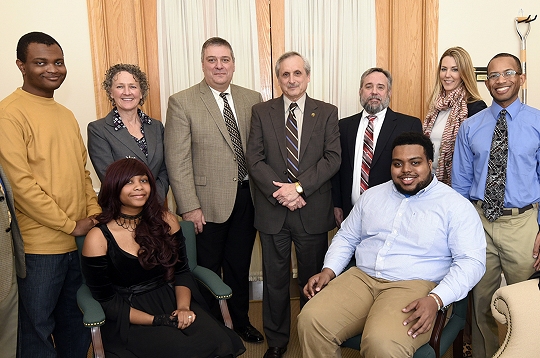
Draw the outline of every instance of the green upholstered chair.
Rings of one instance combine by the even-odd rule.
[[[232,329],[232,321],[229,314],[226,300],[232,296],[232,291],[230,287],[224,283],[220,277],[215,273],[207,268],[197,265],[196,236],[193,222],[189,221],[180,221],[181,228],[186,240],[187,255],[190,268],[196,279],[200,282],[213,294],[215,298],[219,300],[220,308],[223,316],[224,322],[227,327]]]
[[[447,314],[447,310],[442,310],[438,313],[429,343],[427,343],[418,349],[413,356],[415,358],[440,358],[453,344],[453,358],[463,357],[463,330],[465,326],[468,302],[468,296],[463,299],[454,303],[452,309],[451,315],[446,326],[444,325]],[[344,342],[341,346],[359,350],[361,341],[361,335],[357,335]]]
[[[220,305],[226,324],[228,319],[228,327],[232,326],[226,303],[226,300],[232,296],[232,290],[214,272],[208,269],[197,265],[196,242],[196,238],[193,223],[188,221],[181,221],[180,224],[184,235],[186,239],[186,246],[188,259],[190,268],[196,279],[209,289],[212,294],[220,301]],[[95,357],[100,358],[104,357],[104,351],[101,337],[100,328],[105,322],[105,315],[101,306],[92,296],[90,291],[86,284],[83,276],[83,283],[77,293],[77,302],[83,314],[83,324],[91,329],[92,343]],[[85,236],[78,236],[76,239],[79,257],[81,254]]]

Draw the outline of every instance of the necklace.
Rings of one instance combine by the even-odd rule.
[[[125,229],[130,232],[134,232],[142,216],[142,210],[141,212],[135,215],[129,215],[122,213],[119,214],[119,218],[116,218],[115,221],[117,225]]]

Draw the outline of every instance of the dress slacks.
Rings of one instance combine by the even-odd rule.
[[[349,338],[362,333],[360,352],[363,357],[412,357],[416,350],[429,341],[432,329],[414,339],[406,333],[413,323],[403,327],[403,321],[412,314],[401,310],[414,300],[425,296],[437,285],[433,282],[422,280],[392,281],[373,278],[354,266],[334,279],[308,302],[298,317],[298,333],[304,357],[341,357],[340,345]]]

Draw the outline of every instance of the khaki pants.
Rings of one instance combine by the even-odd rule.
[[[18,295],[17,282],[15,272],[15,266],[12,271],[12,277],[9,278],[12,284],[9,292],[6,298],[0,302],[0,358],[13,358],[16,356],[17,340],[18,318]],[[6,276],[1,279],[8,279]]]
[[[479,202],[476,206],[484,228],[487,245],[486,252],[486,273],[480,281],[473,289],[473,313],[472,336],[472,348],[474,357],[483,358],[493,356],[499,347],[498,336],[498,328],[490,309],[492,295],[501,286],[501,272],[503,272],[507,283],[511,284],[523,281],[529,278],[534,271],[532,254],[534,242],[539,229],[537,221],[538,213],[538,205],[534,204],[533,208],[523,213],[510,216],[502,216],[492,223],[485,218]]]
[[[377,357],[412,357],[416,350],[430,340],[431,330],[414,339],[407,335],[407,330],[413,325],[403,326],[403,322],[411,313],[402,313],[402,309],[414,300],[425,296],[437,285],[433,282],[421,280],[399,281],[394,282],[372,278],[355,266],[333,280],[305,305],[298,318],[298,334],[304,357],[341,357],[340,343],[362,332],[361,355],[366,358]]]

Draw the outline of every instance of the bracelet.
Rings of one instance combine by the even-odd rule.
[[[437,309],[438,311],[441,310],[441,305],[438,298],[433,293],[429,293],[428,296],[433,298],[436,302],[438,309]]]

